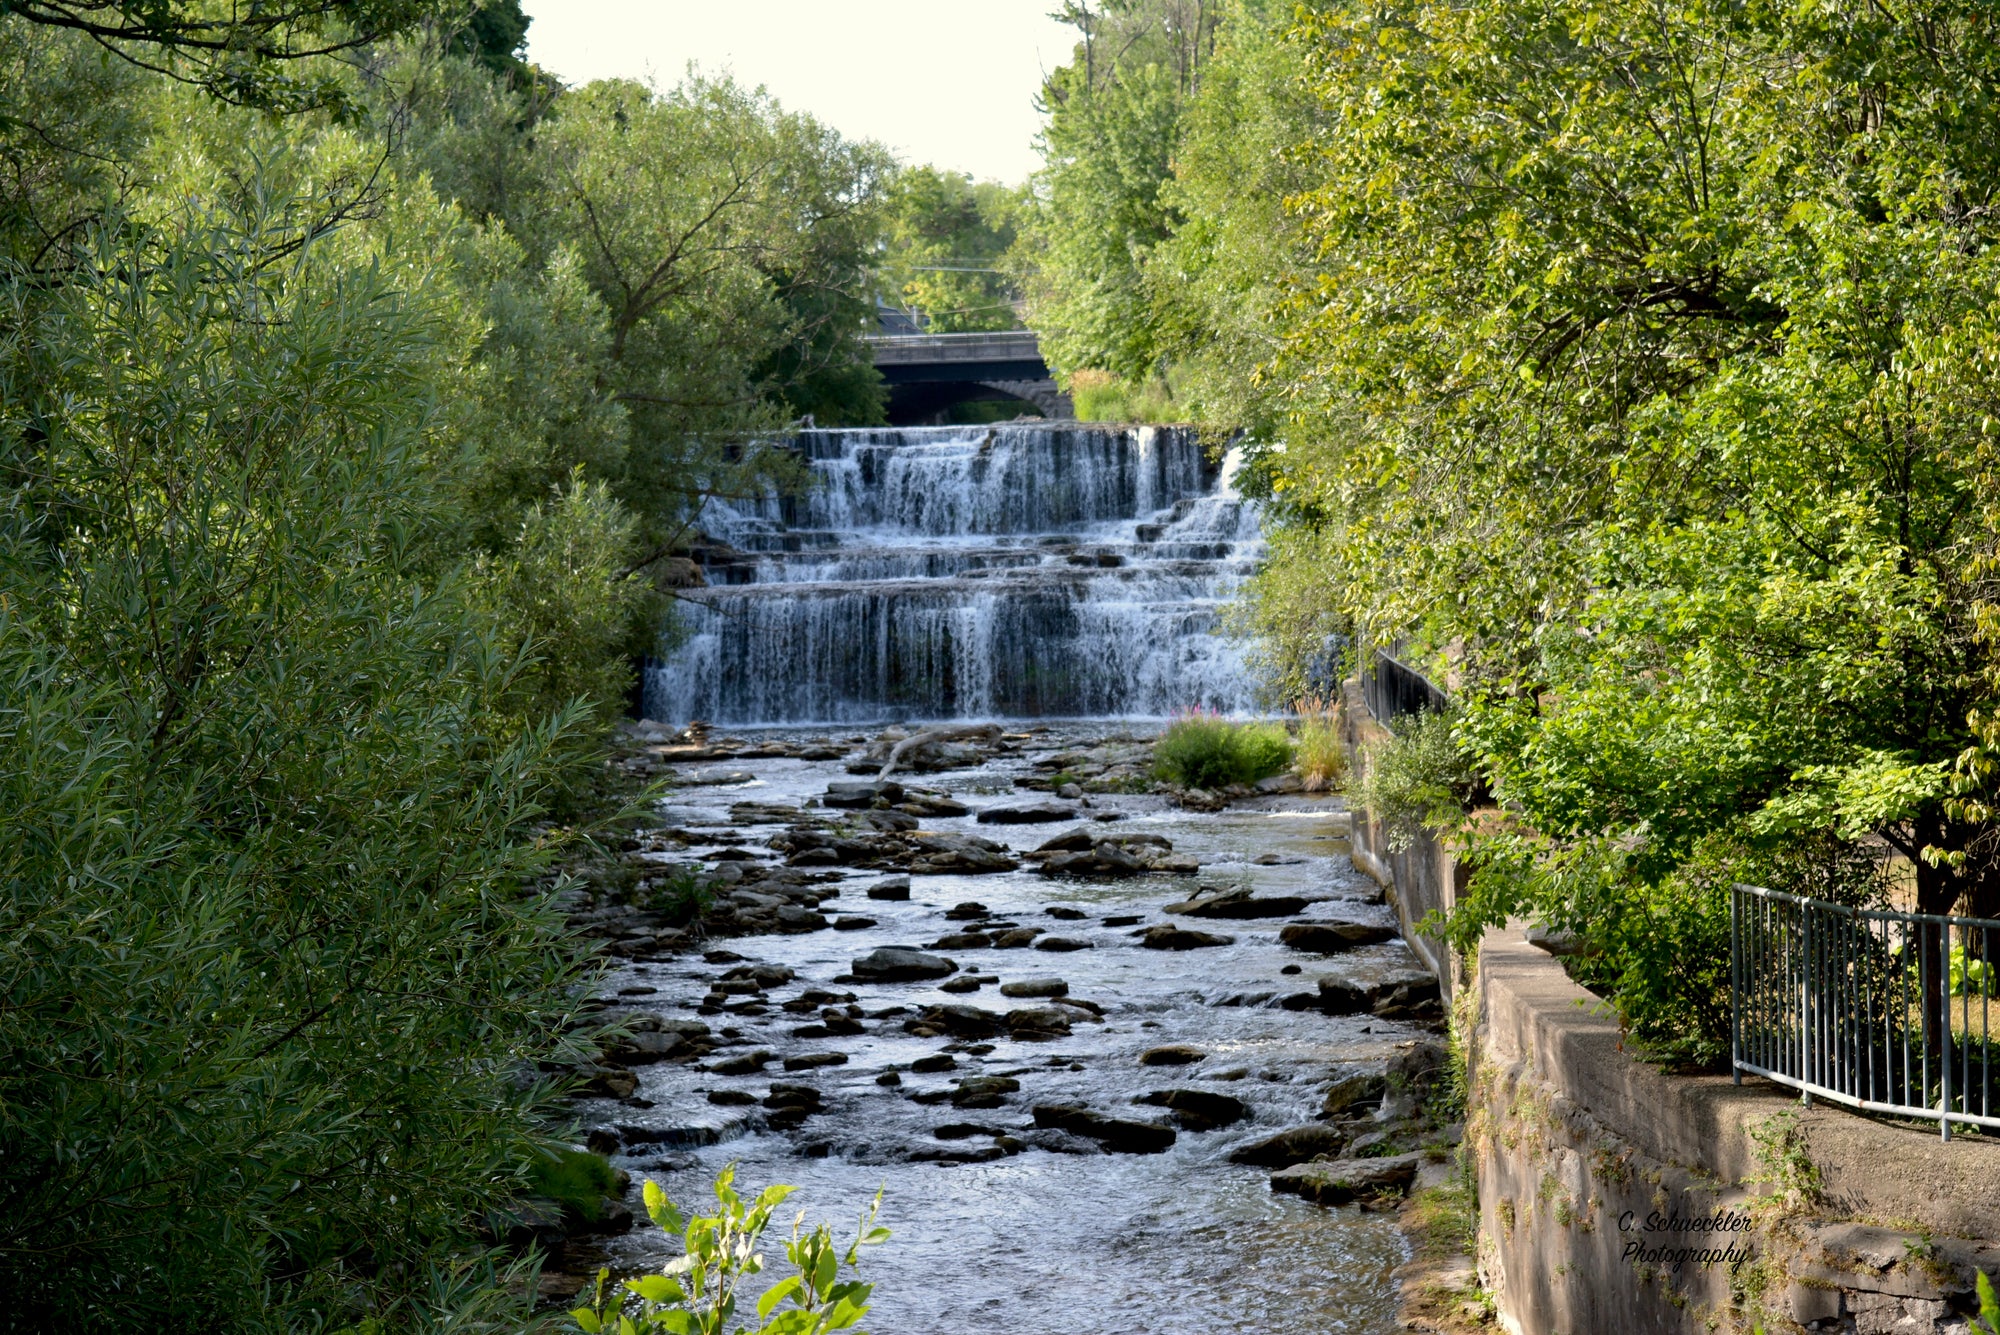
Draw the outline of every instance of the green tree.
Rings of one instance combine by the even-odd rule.
[[[901,169],[892,179],[886,198],[887,237],[881,275],[886,299],[903,308],[910,318],[936,333],[1017,329],[1014,287],[1003,260],[1017,236],[1016,216],[1023,202],[1021,193],[993,182],[973,182],[970,177],[928,166]]]

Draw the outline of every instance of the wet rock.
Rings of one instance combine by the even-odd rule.
[[[957,965],[951,961],[910,947],[882,946],[866,956],[855,959],[852,965],[853,977],[871,982],[922,981],[945,977],[957,971]]]
[[[1420,1153],[1389,1157],[1300,1164],[1271,1175],[1270,1186],[1274,1192],[1296,1195],[1323,1205],[1340,1205],[1355,1201],[1400,1196],[1407,1192],[1424,1158]]]
[[[786,1071],[794,1071],[814,1069],[830,1066],[846,1064],[849,1060],[847,1054],[839,1052],[821,1052],[791,1056],[784,1059],[783,1066]]]
[[[939,990],[947,993],[964,994],[978,991],[983,984],[982,978],[971,975],[962,975],[939,984]]]
[[[1328,1014],[1341,1015],[1368,1013],[1390,1019],[1426,1019],[1439,1017],[1442,1012],[1437,980],[1423,969],[1396,969],[1374,978],[1355,978],[1339,975],[1322,976],[1318,981],[1318,1006]]]
[[[608,1157],[618,1153],[622,1143],[619,1136],[614,1132],[604,1128],[593,1128],[586,1134],[584,1142],[586,1149],[592,1153]]]
[[[1350,922],[1326,922],[1322,923],[1292,923],[1280,930],[1279,939],[1283,945],[1299,951],[1323,954],[1337,954],[1360,946],[1383,943],[1395,939],[1399,933],[1391,926]]]
[[[956,1069],[958,1063],[950,1054],[934,1054],[914,1060],[911,1064],[911,1071],[918,1073],[935,1073]]]
[[[987,1146],[960,1148],[933,1146],[922,1146],[911,1151],[908,1156],[909,1161],[945,1164],[963,1164],[988,1162],[1004,1157],[1006,1150],[996,1144]]]
[[[949,934],[929,944],[929,948],[936,950],[954,950],[983,949],[993,945],[993,938],[985,933],[975,932]]]
[[[1053,1153],[1084,1156],[1100,1155],[1109,1152],[1100,1142],[1050,1127],[1023,1132],[1019,1139],[1026,1145]]]
[[[1400,1044],[1385,1065],[1384,1077],[1387,1091],[1422,1102],[1445,1076],[1449,1060],[1448,1051],[1442,1043],[1427,1038]]]
[[[755,1097],[747,1091],[730,1089],[708,1091],[707,1101],[718,1106],[753,1106],[757,1101]]]
[[[1115,928],[1135,925],[1143,921],[1143,915],[1132,914],[1130,915],[1111,915],[1102,919],[1101,924],[1107,928]]]
[[[954,1107],[973,1109],[997,1108],[1005,1102],[1004,1096],[1020,1091],[1019,1081],[1011,1077],[979,1076],[960,1080],[948,1098]]]
[[[728,1058],[715,1062],[708,1068],[712,1073],[727,1076],[746,1076],[760,1073],[764,1066],[775,1059],[773,1053],[761,1050]]]
[[[1098,1141],[1108,1152],[1144,1154],[1163,1152],[1175,1143],[1178,1134],[1172,1128],[1159,1123],[1115,1118],[1079,1106],[1043,1104],[1033,1106],[1033,1116],[1037,1128],[1058,1130]]]
[[[896,902],[909,900],[911,889],[910,878],[906,875],[887,878],[870,885],[866,891],[866,897],[872,900]]]
[[[988,917],[991,911],[983,904],[977,901],[963,901],[945,912],[945,916],[948,920],[959,921],[974,921]]]
[[[912,789],[906,795],[903,801],[897,804],[896,809],[920,817],[955,818],[970,814],[971,808],[946,794]]]
[[[1180,951],[1216,947],[1233,944],[1235,937],[1157,924],[1140,932],[1140,945],[1150,949]]]
[[[1067,906],[1058,905],[1049,907],[1044,910],[1047,916],[1065,921],[1082,920],[1090,916],[1080,910]]]
[[[853,809],[867,809],[878,800],[892,804],[903,799],[905,791],[902,785],[891,781],[878,782],[834,782],[829,784],[821,800],[826,807]]]
[[[1349,1063],[1335,1068],[1333,1078],[1326,1088],[1321,1108],[1322,1116],[1331,1118],[1362,1110],[1380,1103],[1386,1088],[1386,1072],[1383,1064]]]
[[[878,925],[876,919],[860,916],[848,916],[835,919],[832,924],[835,930],[864,930]]]
[[[617,1067],[592,1066],[581,1069],[586,1079],[576,1092],[582,1097],[627,1098],[635,1094],[638,1087],[638,1078],[631,1071]]]
[[[1249,1116],[1251,1112],[1249,1105],[1236,1098],[1203,1090],[1187,1089],[1152,1091],[1136,1100],[1146,1105],[1166,1107],[1181,1128],[1191,1132],[1202,1132],[1226,1127]]]
[[[893,1070],[881,1073],[876,1078],[875,1082],[878,1086],[889,1087],[898,1087],[903,1083],[899,1073]]]
[[[979,811],[976,819],[979,824],[1021,824],[1048,823],[1073,819],[1076,815],[1075,807],[1054,803],[1034,803],[1008,806],[991,806]]]
[[[1080,785],[1073,783],[1067,783],[1059,786],[1055,789],[1055,793],[1058,798],[1068,801],[1076,801],[1084,799],[1084,791]]]
[[[728,970],[722,977],[722,981],[728,983],[750,983],[758,990],[779,987],[794,980],[797,975],[794,970],[786,966],[768,964],[748,964]]]
[[[1000,988],[1001,995],[1012,998],[1053,998],[1066,996],[1069,989],[1068,983],[1063,979],[1052,977],[1041,977],[1013,981],[1002,984]]]
[[[689,1052],[690,1045],[686,1037],[680,1033],[642,1032],[611,1039],[605,1046],[605,1056],[627,1066],[650,1064]]]
[[[1013,949],[1024,948],[1032,944],[1035,939],[1047,930],[1037,927],[1013,929],[996,935],[993,939],[993,949]]]
[[[931,1133],[936,1139],[947,1140],[965,1139],[978,1136],[998,1137],[1006,1133],[1000,1128],[971,1123],[949,1123],[935,1128]]]
[[[828,919],[816,912],[796,905],[784,905],[775,910],[779,930],[790,933],[816,931],[826,928],[829,924]]]
[[[1037,950],[1060,953],[1091,949],[1094,945],[1087,940],[1057,936],[1045,936],[1036,941],[1033,948]]]
[[[1163,911],[1177,915],[1211,919],[1244,920],[1290,916],[1299,913],[1309,901],[1300,896],[1255,896],[1246,889],[1199,894],[1193,899],[1166,905]]]
[[[1346,1134],[1335,1128],[1318,1125],[1309,1125],[1290,1129],[1240,1147],[1229,1155],[1229,1161],[1235,1163],[1280,1168],[1339,1153],[1346,1144]]]
[[[1071,1032],[1070,1015],[1056,1007],[1016,1008],[1006,1014],[1006,1023],[1010,1034],[1018,1040],[1032,1041],[1067,1035]]]
[[[993,1012],[969,1005],[949,1003],[925,1008],[918,1018],[905,1023],[905,1029],[913,1032],[919,1028],[927,1028],[935,1034],[947,1034],[957,1038],[977,1039],[994,1037],[1006,1031],[1004,1018]]]
[[[1153,1047],[1142,1052],[1138,1059],[1142,1066],[1176,1066],[1197,1063],[1206,1059],[1207,1054],[1195,1047],[1183,1044],[1171,1044]]]
[[[1297,774],[1286,773],[1267,777],[1256,782],[1253,790],[1264,795],[1278,795],[1299,793],[1304,790],[1304,783]]]
[[[916,853],[908,867],[911,872],[921,874],[974,874],[1004,872],[1018,869],[1020,863],[1007,853],[1005,846],[978,836],[931,832],[917,832],[909,837]]]
[[[1171,841],[1162,836],[1150,834],[1111,834],[1085,826],[1080,826],[1053,837],[1034,850],[1038,853],[1073,852],[1087,852],[1102,844],[1134,851],[1149,849],[1170,853],[1174,847]]]

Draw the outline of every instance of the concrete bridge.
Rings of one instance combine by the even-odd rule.
[[[890,390],[889,417],[892,424],[904,425],[943,420],[955,404],[1017,400],[1052,419],[1068,419],[1075,415],[1070,400],[1057,388],[1032,331],[875,336],[868,339],[876,365]]]

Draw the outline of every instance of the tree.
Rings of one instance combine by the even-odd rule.
[[[887,248],[882,271],[886,299],[903,307],[910,319],[937,333],[1017,329],[1014,288],[1002,260],[1017,235],[1016,216],[1023,203],[1021,194],[993,182],[975,182],[963,174],[923,166],[902,169],[892,179],[886,200]]]

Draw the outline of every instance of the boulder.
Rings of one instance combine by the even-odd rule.
[[[1249,1116],[1252,1109],[1241,1100],[1209,1091],[1190,1089],[1152,1091],[1136,1100],[1143,1104],[1166,1107],[1182,1129],[1194,1132],[1214,1130],[1231,1125]]]
[[[1071,1031],[1070,1015],[1056,1006],[1016,1008],[1006,1014],[1006,1023],[1010,1034],[1017,1039],[1030,1041],[1068,1035]]]
[[[905,796],[903,786],[893,782],[850,782],[830,782],[822,799],[823,805],[834,808],[863,809],[871,807],[878,799],[891,804],[898,802]]]
[[[1335,1068],[1332,1079],[1326,1088],[1321,1108],[1322,1116],[1332,1118],[1379,1104],[1385,1093],[1386,1077],[1384,1068],[1378,1064],[1348,1063]]]
[[[1214,919],[1243,920],[1290,916],[1300,912],[1309,901],[1300,896],[1279,896],[1257,897],[1245,889],[1212,893],[1199,894],[1193,899],[1166,905],[1164,911],[1175,915]]]
[[[1006,1030],[1004,1018],[996,1013],[961,1003],[947,1003],[925,1008],[920,1016],[905,1023],[905,1031],[927,1028],[934,1033],[950,1034],[955,1037],[976,1039],[995,1037]]]
[[[1255,791],[1263,795],[1276,795],[1293,794],[1303,791],[1305,785],[1298,775],[1291,772],[1267,777],[1256,782],[1254,786]]]
[[[1373,978],[1356,978],[1343,975],[1325,975],[1318,979],[1318,1008],[1335,1015],[1370,1013],[1383,1018],[1402,1019],[1430,1018],[1440,1012],[1441,1004],[1437,980],[1424,969],[1395,969]]]
[[[1040,951],[1057,952],[1070,952],[1093,948],[1092,943],[1086,940],[1057,936],[1044,936],[1036,941],[1033,948]]]
[[[1109,1152],[1146,1154],[1163,1152],[1175,1143],[1178,1134],[1172,1128],[1159,1123],[1113,1118],[1076,1105],[1035,1105],[1032,1112],[1037,1128],[1058,1130],[1097,1141]]]
[[[1280,944],[1299,951],[1323,954],[1336,954],[1366,945],[1379,944],[1395,939],[1399,933],[1392,926],[1349,922],[1290,923],[1279,932]]]
[[[1046,823],[1073,819],[1077,813],[1074,807],[1057,803],[1033,803],[1027,804],[991,806],[980,810],[976,818],[979,824],[1023,824]]]
[[[1150,861],[1107,843],[1082,852],[1053,853],[1041,859],[1039,873],[1049,876],[1074,876],[1104,878],[1122,878],[1148,874],[1155,869]]]
[[[995,1108],[1003,1105],[1005,1095],[1020,1091],[1019,1081],[1011,1077],[991,1076],[974,1076],[958,1081],[949,1099],[953,1106],[961,1108]]]
[[[1066,996],[1069,989],[1066,980],[1053,977],[1041,977],[1013,981],[1002,984],[1000,988],[1001,995],[1012,998],[1053,998]]]
[[[747,1076],[759,1073],[765,1065],[774,1059],[774,1053],[760,1050],[723,1059],[712,1064],[709,1069],[712,1073],[728,1076]]]
[[[978,991],[983,984],[983,980],[977,976],[966,974],[944,981],[938,985],[940,991],[952,994],[964,994]]]
[[[931,943],[929,948],[937,950],[962,950],[987,948],[993,944],[993,938],[985,933],[968,932],[949,934]]]
[[[1171,841],[1162,836],[1149,834],[1111,834],[1086,826],[1080,826],[1053,837],[1034,850],[1039,853],[1068,852],[1086,852],[1101,844],[1109,844],[1120,848],[1134,850],[1150,848],[1169,853],[1174,849]]]
[[[1321,1163],[1302,1163],[1271,1175],[1270,1186],[1274,1192],[1296,1195],[1323,1205],[1337,1205],[1406,1194],[1424,1158],[1416,1153],[1390,1157],[1340,1160]]]
[[[914,856],[908,865],[909,871],[920,874],[989,873],[1016,870],[1020,864],[1002,845],[978,836],[920,831],[908,836]]]
[[[1206,1059],[1207,1054],[1195,1047],[1183,1044],[1171,1044],[1153,1047],[1142,1052],[1139,1057],[1139,1064],[1147,1066],[1176,1066],[1196,1063]]]
[[[1013,929],[1000,933],[993,938],[993,949],[1013,949],[1024,948],[1031,945],[1037,937],[1043,935],[1047,929],[1036,927]]]
[[[912,1062],[911,1070],[916,1073],[935,1073],[956,1069],[957,1065],[955,1058],[947,1053],[939,1053],[919,1058]]]
[[[1321,1125],[1308,1125],[1289,1129],[1239,1147],[1229,1155],[1229,1162],[1266,1167],[1280,1168],[1339,1153],[1346,1145],[1347,1135],[1338,1129]]]
[[[828,1066],[847,1064],[848,1060],[847,1054],[840,1052],[819,1052],[786,1057],[783,1061],[783,1066],[786,1071],[810,1070]]]
[[[1059,920],[1068,921],[1082,920],[1088,917],[1085,912],[1070,906],[1060,905],[1048,906],[1044,911],[1046,915]]]
[[[1229,936],[1157,924],[1140,932],[1140,945],[1150,949],[1181,951],[1222,946],[1232,944],[1236,938]]]
[[[852,962],[852,973],[855,978],[870,982],[897,982],[930,980],[944,977],[958,971],[955,962],[910,947],[884,946]]]
[[[906,901],[910,899],[911,885],[908,875],[903,875],[886,878],[869,886],[866,891],[866,897],[871,900],[886,901]]]
[[[990,916],[990,912],[985,905],[977,901],[964,901],[950,908],[944,916],[949,920],[960,921],[973,921]]]

